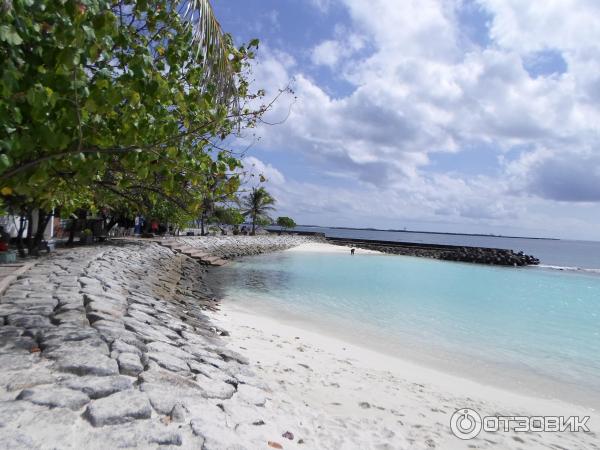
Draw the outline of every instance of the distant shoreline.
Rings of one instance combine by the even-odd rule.
[[[417,234],[453,235],[456,236],[469,236],[486,237],[499,238],[520,239],[543,240],[558,241],[562,239],[556,238],[537,237],[519,236],[500,235],[477,233],[468,233],[446,232],[423,231],[411,230],[388,229],[366,228],[343,227],[337,226],[304,225],[297,225],[297,227],[314,228],[323,228],[343,230],[371,231],[390,232],[412,233]]]

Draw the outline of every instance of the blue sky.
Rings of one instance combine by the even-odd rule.
[[[600,240],[600,154],[598,150],[600,123],[600,4],[591,0],[569,0],[541,3],[512,0],[217,0],[213,2],[221,25],[241,43],[256,37],[262,41],[252,75],[254,88],[265,88],[269,99],[290,83],[295,94],[281,97],[265,118],[271,122],[286,120],[278,126],[261,125],[256,131],[259,139],[247,132],[236,143],[240,148],[252,144],[245,157],[246,169],[267,176],[266,187],[278,198],[278,214],[293,216],[298,223],[419,229],[438,231],[519,234]]]

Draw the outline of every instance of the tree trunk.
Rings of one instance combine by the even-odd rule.
[[[251,235],[255,236],[255,229],[256,219],[256,215],[253,215],[252,218],[252,226]]]
[[[82,226],[85,222],[87,215],[87,210],[77,210],[77,218],[73,218],[71,221],[71,225],[69,235],[68,244],[71,245],[74,243],[75,234]]]
[[[20,216],[19,227],[17,237],[17,247],[19,254],[20,257],[25,257],[25,251],[23,239],[23,234],[25,230],[25,226],[26,220],[25,215],[23,212]]]
[[[38,226],[32,244],[33,254],[38,255],[39,253],[39,247],[44,237],[44,233],[47,225],[52,216],[52,213],[46,213],[44,210],[40,209],[38,211]],[[30,253],[31,255],[31,248]]]
[[[108,235],[108,234],[114,226],[118,223],[118,219],[114,217],[110,219],[109,222],[106,226],[106,235]]]
[[[202,214],[201,217],[200,221],[201,227],[201,236],[203,236],[205,235],[204,226],[204,214]]]
[[[77,221],[79,219],[71,218],[71,222],[69,230],[69,237],[67,243],[68,245],[72,245],[74,241],[75,234]]]
[[[26,240],[25,244],[28,250],[28,254],[31,255],[32,236],[33,232],[33,215],[31,210],[30,209],[27,213],[27,233]]]

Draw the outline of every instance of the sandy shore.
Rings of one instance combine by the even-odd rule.
[[[309,242],[297,246],[285,251],[294,252],[307,252],[330,253],[350,253],[350,248],[345,246],[341,246],[318,242]],[[366,249],[359,248],[355,248],[355,255],[364,254],[383,254],[377,251]]]
[[[293,418],[294,424],[289,425],[294,441],[279,440],[288,448],[363,449],[422,448],[598,448],[600,419],[596,411],[569,403],[532,397],[494,387],[421,366],[411,362],[373,351],[321,333],[304,329],[290,323],[257,313],[248,306],[225,300],[220,312],[212,314],[212,320],[232,334],[227,338],[230,348],[249,356],[251,365],[270,390],[264,413]],[[449,423],[455,409],[470,407],[482,415],[544,415],[589,416],[590,433],[524,433],[510,432],[492,433],[482,432],[473,440],[463,441],[451,434]],[[300,437],[304,445],[296,444]]]
[[[212,319],[230,332],[229,341],[230,348],[249,356],[251,365],[270,391],[266,408],[277,416],[295,418],[290,431],[307,444],[301,448],[444,448],[505,448],[597,448],[600,417],[593,410],[555,400],[539,399],[485,385],[428,368],[345,342],[334,337],[303,329],[256,313],[242,306],[225,302]],[[465,407],[471,408],[483,415],[568,415],[589,416],[590,433],[482,433],[474,440],[462,441],[452,435],[449,424],[454,410]],[[296,448],[293,441],[285,447]]]

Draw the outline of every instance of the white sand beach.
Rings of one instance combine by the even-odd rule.
[[[331,253],[350,253],[350,248],[345,246],[341,246],[318,242],[308,242],[287,250],[285,251],[292,252],[308,252]],[[373,250],[359,248],[355,248],[355,255],[364,254],[382,254],[380,252]]]
[[[428,368],[343,341],[335,337],[299,327],[295,324],[257,313],[248,306],[234,302],[223,301],[220,312],[212,313],[212,319],[230,332],[228,339],[230,348],[248,356],[251,364],[270,391],[264,410],[265,422],[278,425],[281,433],[290,432],[295,439],[280,438],[277,442],[288,448],[354,449],[473,448],[598,448],[600,417],[594,410],[565,402],[531,397],[511,391],[509,386],[504,390]],[[592,416],[588,422],[590,433],[527,433],[511,432],[489,433],[483,431],[473,440],[460,440],[451,433],[450,420],[455,410],[466,407],[474,409],[482,416],[495,415],[517,416],[528,415]]]
[[[363,449],[438,448],[597,448],[600,417],[594,410],[556,400],[535,398],[475,382],[357,346],[330,336],[306,330],[266,316],[257,314],[241,305],[224,302],[219,313],[214,313],[212,319],[232,334],[228,338],[230,348],[248,356],[253,367],[270,392],[265,408],[265,422],[277,423],[282,433],[289,431],[295,436],[293,442],[280,437],[279,442],[287,448]],[[474,409],[482,415],[544,415],[589,416],[590,433],[481,433],[475,440],[463,441],[451,434],[449,423],[454,410],[466,407]],[[304,445],[298,445],[298,439],[302,439]]]

